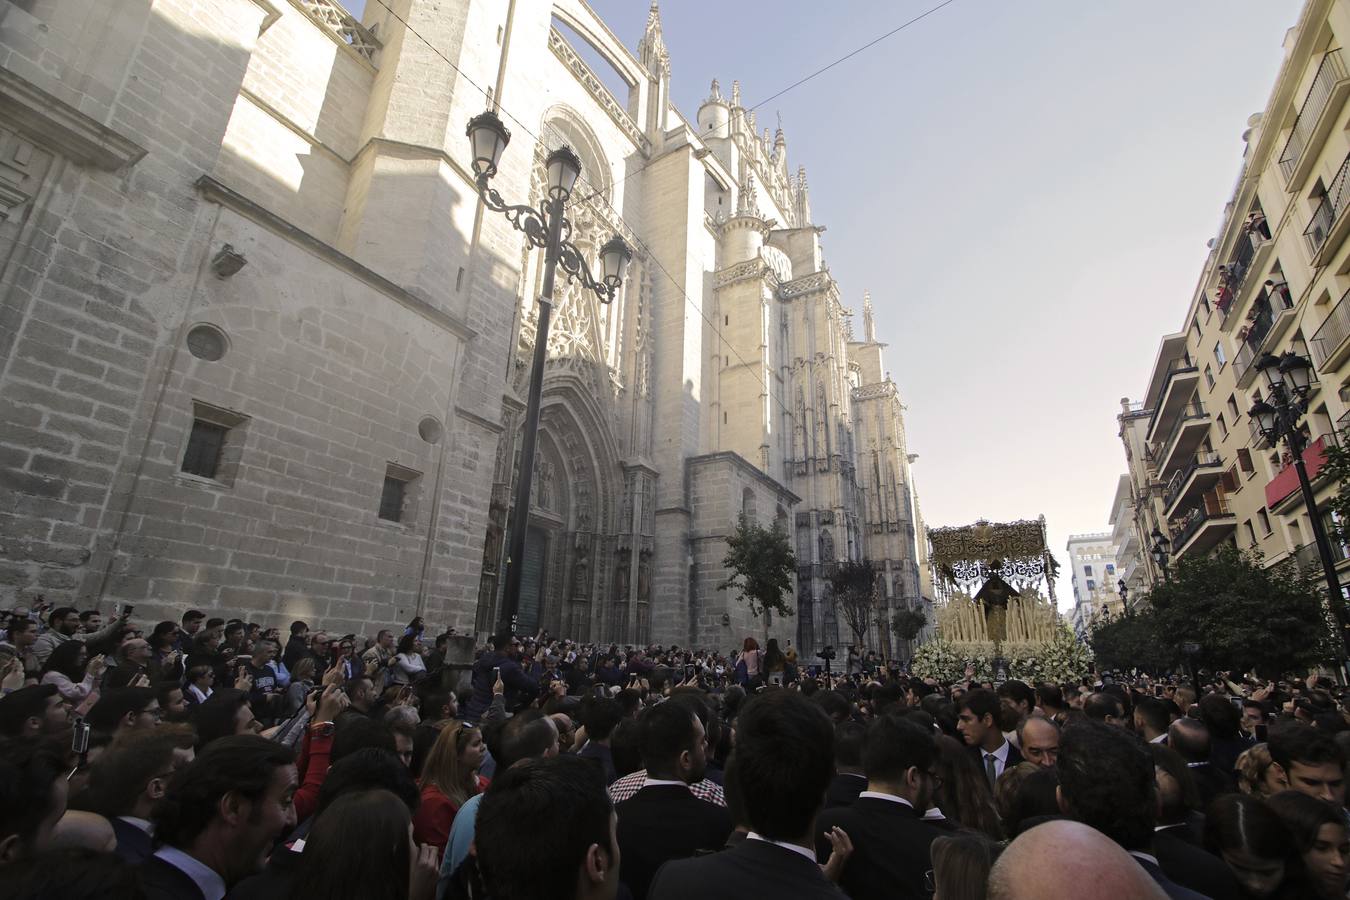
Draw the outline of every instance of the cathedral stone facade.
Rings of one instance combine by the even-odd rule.
[[[886,373],[869,297],[857,328],[824,261],[803,167],[789,167],[785,134],[757,133],[754,114],[715,82],[692,121],[670,104],[671,63],[655,6],[633,55],[581,0],[512,4],[490,0],[371,0],[360,23],[333,0],[125,0],[104,5],[22,0],[0,11],[0,602],[135,603],[146,618],[194,606],[276,623],[310,615],[337,629],[367,630],[419,614],[436,624],[486,632],[496,619],[544,260],[508,222],[479,203],[463,128],[472,114],[494,107],[515,134],[493,184],[510,202],[539,203],[547,152],[566,143],[584,164],[568,210],[572,239],[588,255],[615,232],[635,250],[624,286],[610,305],[560,278],[548,346],[520,624],[583,639],[727,646],[749,634],[777,636],[811,652],[849,639],[828,595],[830,565],[866,556],[882,571],[883,614],[925,603],[919,516],[897,387]],[[788,530],[799,560],[794,617],[756,622],[722,583],[725,540],[741,514]],[[628,88],[615,97],[586,60],[601,59]],[[889,647],[888,629],[872,628],[872,646]]]

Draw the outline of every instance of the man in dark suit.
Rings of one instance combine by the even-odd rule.
[[[1170,724],[1168,745],[1178,753],[1186,762],[1199,793],[1200,808],[1207,808],[1210,802],[1220,794],[1235,791],[1235,780],[1231,773],[1225,773],[1211,762],[1211,735],[1206,725],[1198,719],[1183,717]]]
[[[647,775],[641,790],[615,807],[618,818],[617,834],[621,861],[620,878],[636,900],[645,900],[652,877],[660,866],[669,860],[688,858],[698,852],[721,849],[733,827],[727,809],[694,797],[688,786],[703,779],[708,759],[705,728],[694,708],[703,704],[700,698],[681,695],[648,710],[639,719],[641,751]]]
[[[957,728],[980,769],[984,772],[992,790],[1003,773],[1023,761],[1022,755],[1018,749],[1005,739],[999,720],[1003,705],[994,692],[983,689],[975,689],[966,694],[960,702]]]
[[[1119,727],[1088,719],[1064,729],[1056,767],[1060,779],[1058,798],[1061,812],[1099,831],[1129,852],[1172,900],[1205,900],[1206,896],[1175,883],[1164,873],[1154,852],[1153,840],[1157,811],[1157,789],[1153,760],[1138,737]]]
[[[173,775],[192,760],[195,735],[190,726],[179,724],[131,731],[123,735],[100,756],[91,768],[87,797],[87,809],[108,818],[117,839],[116,854],[130,864],[141,864],[153,853],[151,816],[155,804],[162,798]]]
[[[297,824],[291,800],[299,782],[291,748],[254,735],[236,735],[211,741],[197,758],[174,778],[164,798],[155,808],[154,825],[161,847],[141,865],[141,879],[148,900],[220,900],[231,885],[261,869],[273,842]]]
[[[1154,854],[1163,873],[1180,885],[1214,898],[1241,896],[1242,891],[1231,869],[1220,859],[1194,843],[1191,834],[1192,818],[1198,816],[1192,810],[1198,803],[1198,795],[1185,762],[1175,750],[1158,744],[1151,744],[1148,748],[1153,759],[1158,796],[1158,818],[1154,836]]]
[[[837,826],[848,834],[855,850],[843,867],[840,884],[853,900],[876,898],[910,898],[924,900],[930,896],[925,887],[925,872],[931,869],[930,845],[943,832],[921,818],[931,804],[939,780],[936,770],[938,752],[933,735],[915,723],[885,714],[868,725],[862,756],[868,785],[849,809],[826,809],[816,821],[817,859],[827,860],[832,846],[823,835]]]
[[[737,746],[727,773],[728,785],[741,800],[750,830],[745,839],[732,848],[716,854],[667,863],[657,873],[649,889],[648,900],[744,900],[748,897],[771,897],[775,900],[842,900],[844,895],[828,881],[815,861],[813,824],[833,774],[833,725],[820,707],[793,690],[760,693],[743,706],[737,721]]]
[[[827,791],[825,805],[826,809],[851,806],[867,785],[867,779],[862,768],[862,752],[865,729],[861,722],[847,721],[835,726],[835,775]]]

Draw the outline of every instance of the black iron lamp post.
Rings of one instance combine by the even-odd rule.
[[[1168,539],[1156,525],[1151,535],[1153,546],[1150,552],[1156,564],[1163,574],[1164,582],[1170,582],[1170,574],[1168,564],[1171,545]]]
[[[1253,364],[1266,377],[1270,400],[1254,403],[1249,412],[1263,435],[1274,446],[1283,438],[1292,457],[1326,581],[1331,612],[1341,632],[1342,657],[1346,656],[1350,638],[1339,579],[1336,572],[1334,559],[1303,458],[1308,442],[1300,428],[1300,420],[1307,411],[1313,367],[1307,358],[1288,350],[1279,358],[1267,352]]]
[[[1117,583],[1118,593],[1127,611],[1128,609],[1128,587],[1124,579],[1120,578]]]
[[[526,412],[506,564],[506,581],[497,631],[515,634],[518,614],[542,388],[556,269],[560,263],[569,277],[595,293],[602,303],[611,303],[623,282],[624,271],[633,254],[621,237],[615,235],[599,249],[600,279],[594,278],[582,253],[571,241],[571,225],[564,216],[564,207],[581,173],[581,162],[572,150],[564,146],[553,151],[546,159],[546,197],[539,207],[509,204],[489,185],[511,136],[495,112],[487,111],[471,118],[467,130],[473,156],[472,167],[481,201],[491,210],[502,213],[516,229],[524,233],[532,245],[546,252]]]

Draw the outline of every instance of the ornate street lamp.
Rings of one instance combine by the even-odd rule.
[[[1292,457],[1325,577],[1331,614],[1341,629],[1341,642],[1343,659],[1350,651],[1350,625],[1347,621],[1339,578],[1336,573],[1334,559],[1307,472],[1303,456],[1308,443],[1300,427],[1300,420],[1307,411],[1313,367],[1308,359],[1288,350],[1279,358],[1268,352],[1253,363],[1266,379],[1269,390],[1269,400],[1256,402],[1249,411],[1265,439],[1273,446],[1283,439]]]
[[[487,111],[471,118],[467,129],[472,155],[472,166],[480,198],[486,207],[502,214],[536,247],[545,250],[545,263],[528,396],[506,564],[506,580],[497,631],[515,634],[518,614],[541,397],[556,270],[560,264],[569,277],[595,293],[602,303],[612,302],[621,285],[632,251],[617,234],[600,248],[600,280],[594,278],[582,252],[570,241],[571,225],[564,216],[564,207],[581,173],[581,162],[571,149],[564,146],[552,151],[546,159],[546,198],[539,206],[509,204],[489,185],[511,136],[495,112]]]
[[[1128,587],[1124,579],[1120,578],[1117,583],[1118,593],[1126,610],[1128,610]]]
[[[1150,552],[1157,566],[1162,571],[1165,583],[1170,581],[1170,575],[1168,564],[1170,553],[1170,541],[1156,525],[1151,534],[1153,546]]]

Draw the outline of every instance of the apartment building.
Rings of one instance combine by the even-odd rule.
[[[1319,502],[1336,491],[1320,474],[1326,448],[1350,420],[1350,216],[1345,213],[1350,201],[1350,56],[1350,0],[1309,0],[1285,40],[1285,57],[1265,109],[1248,119],[1243,164],[1178,332],[1162,336],[1141,401],[1123,400],[1118,420],[1126,453],[1135,534],[1152,581],[1163,574],[1149,555],[1162,535],[1172,564],[1186,556],[1209,553],[1224,543],[1259,552],[1269,565],[1295,554],[1301,564],[1320,572],[1311,523],[1288,448],[1267,443],[1247,412],[1271,391],[1256,363],[1265,355],[1293,352],[1309,359],[1315,370],[1302,427],[1308,446],[1303,456]],[[1333,550],[1340,567],[1349,565],[1344,547]]]
[[[1083,636],[1094,621],[1105,614],[1117,615],[1123,612],[1123,604],[1116,587],[1119,577],[1112,532],[1070,535],[1066,547],[1072,574],[1074,605],[1069,621],[1078,635]]]

